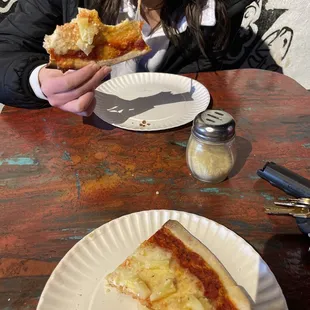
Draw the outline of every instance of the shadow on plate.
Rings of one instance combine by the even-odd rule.
[[[119,97],[115,95],[112,95],[96,91],[97,106],[96,107],[95,112],[99,117],[103,119],[109,123],[118,124],[122,124],[131,117],[136,116],[147,111],[154,109],[156,106],[165,105],[176,103],[180,103],[183,104],[184,102],[193,101],[192,95],[194,91],[193,88],[190,92],[186,92],[177,94],[173,94],[172,92],[162,92],[152,96],[145,97],[141,97],[131,100],[127,100]],[[173,108],[178,109],[177,104]]]
[[[86,124],[94,127],[97,128],[105,130],[112,130],[116,128],[116,127],[103,120],[94,112],[93,114],[88,117],[83,117],[83,124]],[[181,126],[169,129],[154,131],[146,131],[148,130],[144,131],[149,133],[147,134],[156,134],[160,132],[170,132],[178,130],[181,130],[192,126],[192,122],[190,122],[186,124]],[[212,109],[213,105],[213,99],[211,93],[210,95],[210,102],[208,108],[208,109]],[[192,94],[194,90],[194,86],[193,85],[191,92],[187,94]],[[242,142],[239,143],[242,144]],[[191,100],[192,102],[192,97]]]
[[[252,307],[253,310],[265,310],[269,309],[278,310],[287,310],[286,301],[283,297],[277,286],[277,281],[281,288],[281,284],[277,278],[272,277],[267,268],[265,262],[264,258],[259,258],[258,265],[258,272],[259,276],[257,280],[257,284],[255,296],[255,303]],[[272,267],[271,270],[274,274]]]

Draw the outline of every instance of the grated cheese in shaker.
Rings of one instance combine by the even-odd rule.
[[[186,157],[188,166],[194,177],[204,182],[217,183],[221,182],[227,178],[234,165],[236,158],[235,133],[235,122],[232,116],[224,111],[214,110],[205,111],[197,115],[193,123],[191,135],[187,146]]]

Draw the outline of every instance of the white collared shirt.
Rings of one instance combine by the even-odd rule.
[[[150,46],[152,50],[151,52],[137,59],[131,60],[112,66],[111,78],[130,73],[139,72],[155,72],[163,60],[169,44],[169,39],[165,36],[162,26],[152,33],[151,27],[145,22],[142,29],[143,40]],[[216,22],[215,9],[215,0],[209,0],[207,6],[202,10],[201,25],[204,26],[215,26]],[[135,6],[131,4],[130,0],[124,0],[121,12],[120,13],[118,23],[127,18],[131,20],[135,20],[136,10]],[[185,15],[178,25],[179,34],[185,32],[188,26]]]
[[[111,78],[130,73],[139,72],[155,72],[163,60],[169,44],[169,40],[165,34],[162,27],[159,27],[156,31],[152,32],[150,26],[145,22],[142,30],[143,40],[150,46],[152,50],[151,52],[139,58],[114,65],[112,67]],[[201,26],[215,26],[216,22],[215,9],[215,0],[209,0],[207,6],[203,9],[201,19]],[[39,81],[38,76],[40,69],[46,65],[41,65],[33,70],[29,79],[30,84],[36,96],[41,99],[47,99],[42,92]],[[131,20],[135,20],[136,8],[131,4],[130,0],[123,0],[122,7],[118,20],[120,22],[127,18]],[[179,34],[185,32],[188,26],[185,15],[178,25]]]

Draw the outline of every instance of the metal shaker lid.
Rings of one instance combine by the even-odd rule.
[[[228,113],[220,110],[207,110],[197,115],[193,123],[192,129],[192,133],[198,138],[206,141],[215,142],[222,142],[227,141],[234,137],[235,133],[235,127],[236,123],[232,116]]]

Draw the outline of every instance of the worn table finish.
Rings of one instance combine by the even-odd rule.
[[[300,233],[292,217],[270,217],[264,213],[264,207],[272,204],[275,199],[283,199],[285,194],[257,177],[256,171],[268,161],[279,163],[306,177],[310,177],[310,94],[293,80],[275,73],[255,70],[238,70],[224,72],[199,74],[198,80],[207,86],[212,96],[214,108],[221,108],[234,115],[237,125],[239,159],[230,179],[218,185],[210,185],[199,182],[190,176],[185,160],[185,148],[190,132],[190,126],[158,133],[137,133],[114,128],[104,130],[88,125],[79,117],[53,109],[30,111],[6,107],[0,117],[1,148],[0,155],[0,308],[8,310],[15,309],[35,309],[42,290],[49,276],[59,261],[72,246],[92,230],[113,219],[128,213],[151,209],[173,209],[192,212],[214,220],[233,230],[249,242],[262,256],[276,276],[282,288],[290,309],[310,309],[310,259],[308,251],[310,241]]]

